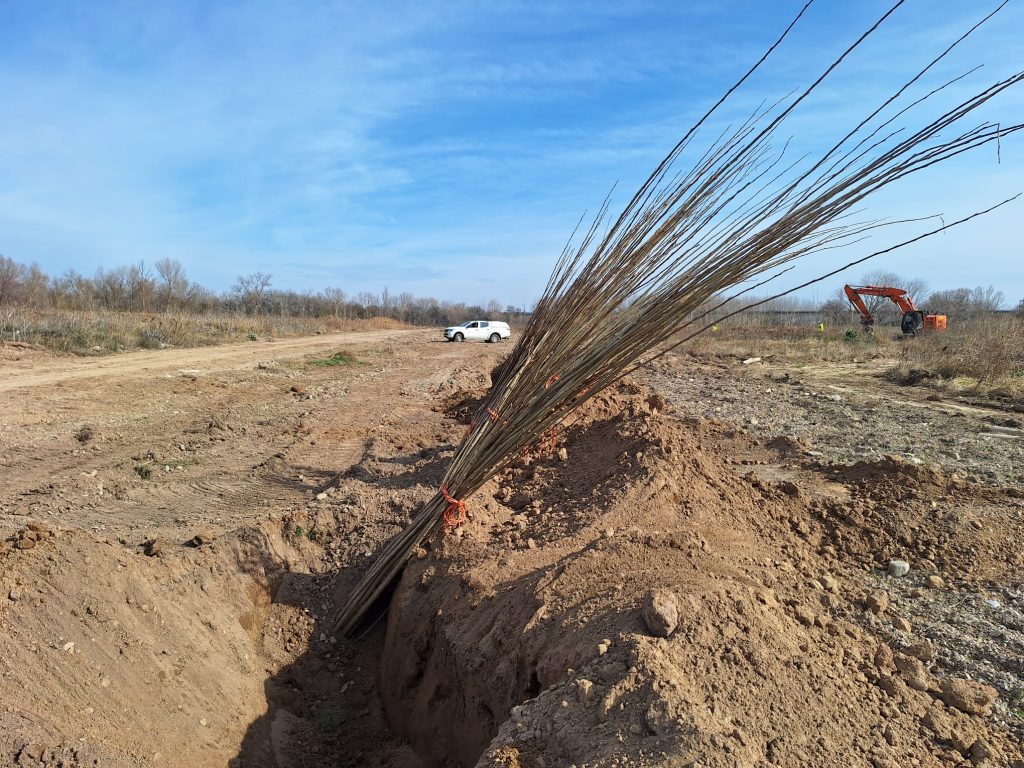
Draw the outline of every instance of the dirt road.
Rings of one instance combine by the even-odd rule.
[[[414,331],[376,331],[357,333],[343,333],[207,347],[136,352],[113,356],[91,357],[48,356],[24,351],[8,355],[2,366],[3,377],[0,381],[0,393],[15,390],[31,390],[38,387],[74,385],[84,379],[111,379],[124,380],[149,377],[184,370],[210,374],[254,367],[262,362],[281,360],[354,344],[364,347],[387,344],[418,334]],[[32,396],[21,392],[20,397]]]
[[[207,348],[133,353],[104,358],[68,358],[18,350],[0,364],[0,531],[8,530],[29,514],[65,527],[83,527],[116,535],[177,537],[203,529],[228,530],[316,494],[359,455],[370,426],[404,411],[412,418],[426,403],[426,389],[447,378],[462,356],[492,358],[497,350],[486,345],[447,345],[436,340],[436,334],[419,331],[384,331],[249,343]],[[354,358],[336,365],[318,364],[340,350]]]

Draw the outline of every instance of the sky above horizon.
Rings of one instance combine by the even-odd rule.
[[[0,254],[56,274],[168,257],[182,261],[191,280],[225,291],[241,273],[269,272],[275,288],[409,293],[452,300],[528,305],[540,295],[552,266],[581,215],[595,211],[614,184],[612,208],[620,207],[684,132],[764,51],[803,5],[802,0],[674,2],[426,2],[389,4],[354,2],[111,2],[98,4],[4,3],[0,12]],[[911,0],[787,122],[796,153],[818,153],[998,3]],[[1024,297],[1024,198],[990,215],[800,292],[804,298],[822,299],[871,268],[925,279],[932,289],[995,285],[1012,305]],[[1024,190],[1024,133],[1001,142],[904,180],[867,203],[860,218],[941,216],[948,222]],[[873,0],[817,0],[783,46],[709,126],[709,138],[762,99],[775,100],[810,82],[890,5]],[[986,65],[924,111],[907,113],[909,125],[1019,69],[1024,58],[1024,2],[1014,0],[920,84],[924,90],[980,64]],[[804,260],[787,278],[793,284],[934,226],[926,222],[881,231],[868,242]],[[1022,122],[1024,97],[1019,88],[1001,96],[967,121]]]

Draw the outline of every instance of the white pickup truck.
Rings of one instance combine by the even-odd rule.
[[[456,326],[445,328],[444,335],[447,340],[454,342],[461,342],[469,340],[476,340],[496,343],[509,338],[511,334],[509,324],[499,321],[468,321]]]

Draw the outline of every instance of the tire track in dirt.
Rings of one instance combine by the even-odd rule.
[[[205,373],[256,366],[259,362],[303,355],[346,345],[366,346],[397,341],[424,332],[400,330],[391,331],[352,332],[261,342],[195,348],[125,353],[117,356],[93,358],[56,357],[36,359],[27,367],[4,366],[4,376],[0,380],[0,392],[51,386],[88,379],[151,376],[162,372]]]
[[[0,529],[14,530],[29,515],[54,524],[146,537],[189,538],[204,527],[219,532],[303,503],[358,460],[364,450],[366,436],[380,423],[401,417],[405,405],[421,406],[424,392],[449,378],[461,359],[497,352],[487,345],[447,345],[434,342],[433,332],[392,331],[312,337],[259,345],[125,354],[116,359],[86,360],[41,356],[36,370],[1,378],[8,394],[0,408]],[[339,348],[354,355],[356,363],[336,367],[308,365],[308,356],[326,357]]]

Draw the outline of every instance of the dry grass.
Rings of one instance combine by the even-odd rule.
[[[389,329],[406,327],[401,323],[387,318],[352,320],[331,317],[321,318],[250,316],[230,314],[199,315],[182,313],[157,314],[124,312],[47,310],[42,311],[13,307],[0,310],[0,341],[15,341],[57,351],[82,355],[96,355],[128,350],[207,346],[221,343],[348,331]]]
[[[905,344],[898,365],[893,369],[892,376],[895,380],[910,383],[925,382],[949,391],[1024,400],[1024,317],[989,317],[954,326],[946,334],[921,336]]]
[[[946,334],[923,334],[913,338],[903,338],[896,328],[879,328],[871,335],[843,327],[827,328],[823,333],[813,326],[778,326],[757,323],[723,327],[688,341],[682,348],[695,353],[743,359],[757,356],[764,360],[796,364],[864,362],[874,360],[892,363],[888,375],[891,380],[904,384],[920,384],[953,393],[1006,398],[1024,402],[1024,317],[992,316],[952,326]]]
[[[855,362],[898,357],[900,344],[893,334],[881,332],[872,335],[839,327],[819,331],[816,326],[781,326],[766,324],[745,324],[721,327],[717,330],[691,339],[682,348],[692,352],[740,358],[759,357],[768,361],[776,360],[797,363],[830,362]]]

